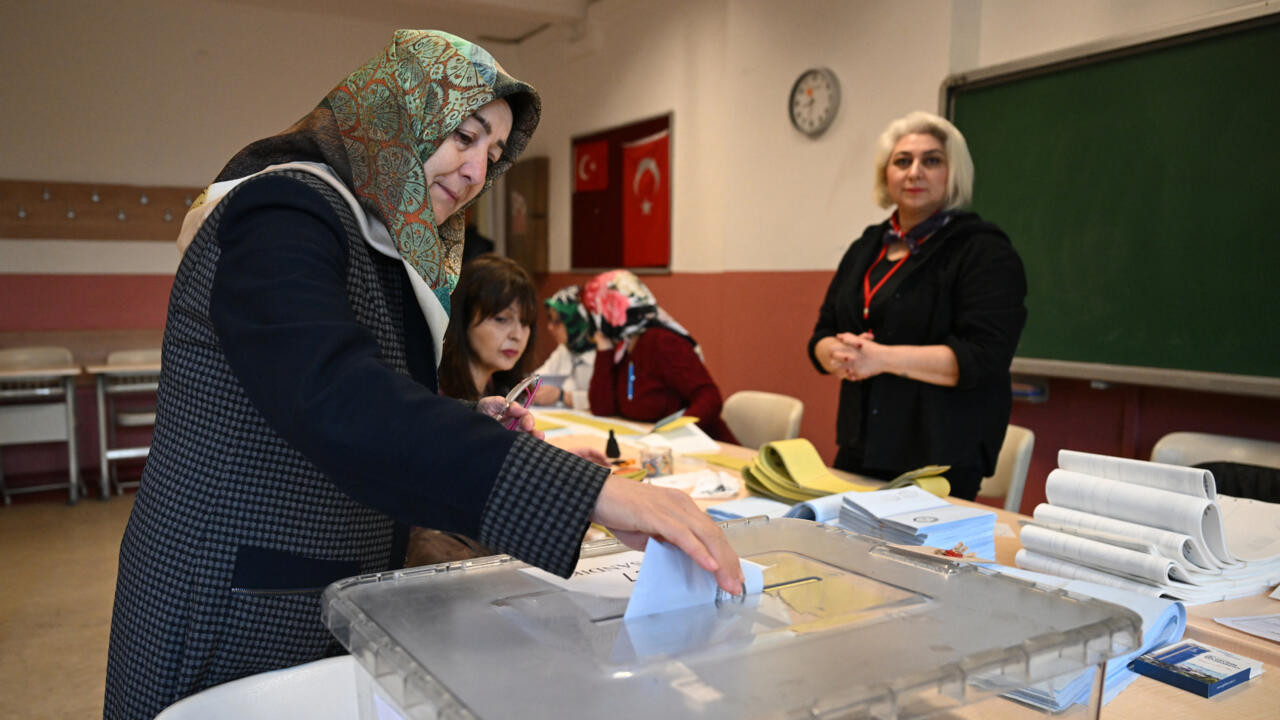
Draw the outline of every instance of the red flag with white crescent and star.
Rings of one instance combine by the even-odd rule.
[[[670,186],[669,163],[669,130],[664,130],[651,136],[623,145],[622,190],[622,211],[623,263],[625,267],[667,267],[670,259]]]
[[[608,141],[603,140],[594,142],[583,143],[575,145],[575,179],[574,192],[596,191],[607,189],[608,185]]]

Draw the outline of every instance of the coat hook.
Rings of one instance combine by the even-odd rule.
[[[166,222],[171,222],[174,216],[170,209],[166,209],[163,216],[163,220]]]
[[[42,197],[41,195],[43,201],[49,201],[51,198],[51,193],[49,189],[45,187],[42,192]]]
[[[66,217],[67,219],[72,220],[76,218],[76,214],[73,208],[69,205],[67,206]]]
[[[116,216],[117,221],[126,221],[126,214],[123,209],[118,209]]]
[[[192,196],[188,194],[184,198],[185,206],[189,208],[192,204],[193,200]]]
[[[149,203],[149,199],[145,192],[139,198],[140,204],[145,206]]]
[[[96,189],[92,191],[91,200],[94,204],[100,202],[100,195]]]
[[[21,220],[27,218],[27,213],[22,205],[19,205],[17,211],[17,217]]]

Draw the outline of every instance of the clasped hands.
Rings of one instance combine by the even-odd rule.
[[[824,339],[819,342],[819,356],[826,371],[851,381],[860,381],[879,375],[887,370],[885,346],[875,342],[872,331],[856,334],[845,332]]]

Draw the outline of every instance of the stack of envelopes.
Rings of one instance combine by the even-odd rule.
[[[880,538],[889,542],[908,545],[924,545],[948,550],[962,543],[968,552],[985,559],[995,559],[994,536],[995,512],[979,508],[956,505],[915,485],[875,492],[845,495],[839,516],[839,524],[846,529]]]

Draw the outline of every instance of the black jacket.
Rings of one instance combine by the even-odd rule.
[[[860,382],[842,381],[837,423],[837,442],[842,446],[862,446],[865,466],[901,471],[932,463],[982,469],[984,475],[992,474],[1012,409],[1009,367],[1026,319],[1026,280],[1022,263],[1007,236],[996,226],[971,213],[962,213],[930,238],[873,299],[868,320],[862,317],[863,277],[879,253],[887,223],[868,227],[846,252],[829,287],[809,344],[809,355],[818,371],[825,372],[813,352],[817,341],[841,332],[859,333],[873,329],[877,342],[895,345],[948,345],[954,352],[960,369],[957,387],[948,388],[885,374]]]
[[[464,532],[486,545],[567,577],[576,565],[583,532],[608,470],[501,425],[435,392],[430,331],[413,300],[402,263],[371,250],[345,200],[313,174],[287,169],[247,180],[218,204],[193,240],[176,273],[166,325],[154,440],[121,547],[107,669],[104,718],[152,718],[167,705],[206,687],[260,672],[317,660],[341,649],[321,618],[321,589],[340,577],[397,568],[405,556],[396,521]]]

